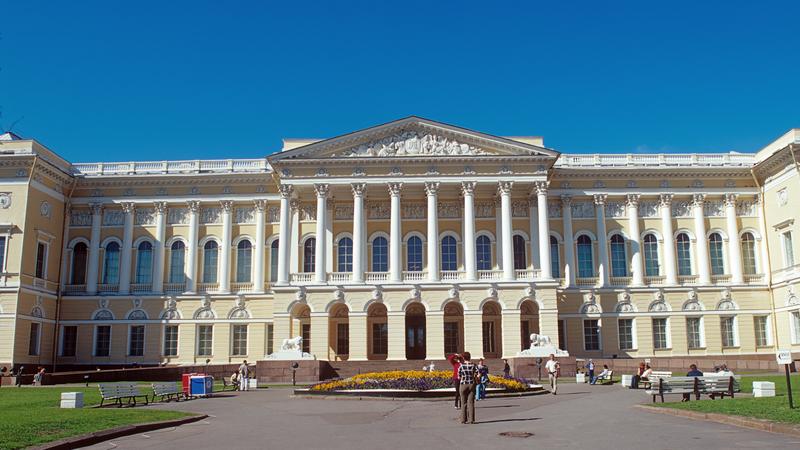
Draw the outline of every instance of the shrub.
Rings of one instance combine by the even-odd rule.
[[[448,371],[436,371],[432,372],[418,371],[389,371],[360,374],[346,379],[330,380],[311,385],[310,390],[324,392],[343,390],[352,390],[387,389],[421,391],[453,387],[452,372]],[[493,388],[501,388],[511,391],[523,391],[527,389],[527,385],[524,380],[514,379],[507,379],[490,375],[488,387]]]

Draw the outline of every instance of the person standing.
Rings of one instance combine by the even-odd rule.
[[[466,424],[468,420],[470,424],[475,424],[475,405],[476,379],[478,375],[476,366],[470,361],[471,357],[470,352],[464,352],[461,358],[463,358],[458,370],[459,378],[459,384],[458,388],[460,396],[460,402],[463,407],[461,410],[461,423]]]
[[[462,360],[460,355],[456,354],[452,354],[446,358],[450,362],[453,367],[453,374],[452,378],[455,391],[454,409],[460,409],[461,405],[460,400],[460,394],[459,390],[460,386],[459,375],[459,370]]]
[[[508,379],[509,378],[511,377],[510,374],[511,369],[507,359],[505,359],[503,360],[504,364],[503,372],[504,374],[504,378]]]
[[[550,354],[550,358],[545,365],[545,368],[548,374],[550,386],[551,394],[556,395],[557,393],[557,380],[559,375],[560,367],[559,363],[556,360],[554,354]]]
[[[240,391],[247,391],[249,383],[248,381],[249,377],[249,367],[245,359],[239,367],[239,379]]]
[[[586,367],[588,373],[588,377],[590,384],[594,377],[595,371],[595,367],[592,359],[589,359],[587,364]]]
[[[478,400],[486,399],[486,391],[489,379],[489,369],[485,362],[483,358],[481,358],[477,367],[478,379],[476,398],[476,402]]]

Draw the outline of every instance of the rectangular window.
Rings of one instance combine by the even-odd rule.
[[[458,330],[458,322],[444,322],[444,340],[445,354],[458,353],[459,335]]]
[[[768,340],[768,316],[754,316],[754,328],[755,332],[756,346],[760,347],[764,347],[769,345]]]
[[[111,332],[111,327],[108,325],[103,325],[101,326],[97,326],[95,330],[95,344],[94,355],[97,357],[108,357],[110,354]]]
[[[349,355],[349,327],[347,323],[337,323],[337,330],[336,351],[338,355]]]
[[[128,356],[144,356],[145,325],[135,325],[129,327],[129,343]]]
[[[0,236],[0,273],[5,273],[5,262],[6,246],[6,242],[7,238],[4,236]]]
[[[686,319],[687,337],[687,345],[689,349],[697,349],[703,347],[701,331],[701,318],[697,317],[690,317]]]
[[[619,319],[618,324],[619,346],[620,350],[630,350],[634,349],[633,330],[633,319]]]
[[[267,355],[272,354],[274,351],[274,328],[273,324],[268,324],[267,327],[267,344],[266,342]]]
[[[301,329],[301,335],[303,339],[302,342],[302,352],[310,353],[310,324],[302,324]]]
[[[495,333],[494,322],[490,321],[486,321],[482,323],[483,350],[484,353],[495,353]]]
[[[794,266],[795,262],[794,258],[792,234],[790,230],[782,233],[783,248],[784,254],[784,266],[789,267]]]
[[[372,353],[378,355],[385,355],[388,351],[388,323],[373,323],[372,328]]]
[[[47,246],[48,245],[40,241],[37,246],[37,252],[35,272],[35,277],[41,279],[45,279],[46,277]]]
[[[791,314],[792,325],[793,331],[793,344],[800,344],[800,311],[793,311]]]
[[[233,325],[232,332],[232,356],[246,356],[248,353],[247,343],[248,335],[248,325],[239,324]]]
[[[524,350],[530,348],[530,321],[524,319],[521,323],[521,344],[522,342],[521,349]]]
[[[29,347],[28,354],[32,356],[39,356],[40,324],[38,323],[31,323],[30,326],[29,343]]]
[[[595,319],[589,320],[583,320],[584,342],[584,347],[586,351],[600,350],[600,337],[599,320]]]
[[[197,352],[198,356],[211,356],[213,353],[213,325],[198,325],[198,345]]]
[[[653,343],[655,349],[664,349],[668,348],[668,341],[667,318],[656,318],[652,320],[653,334]]]
[[[178,354],[178,335],[179,325],[165,325],[164,330],[164,343],[163,350],[164,356],[168,357],[177,356]]]
[[[721,327],[722,347],[736,347],[735,328],[735,317],[721,317]]]
[[[563,350],[567,350],[566,327],[564,320],[559,320],[558,325],[559,349]]]
[[[62,343],[61,356],[68,357],[72,357],[76,356],[77,340],[77,326],[64,326],[62,329]]]

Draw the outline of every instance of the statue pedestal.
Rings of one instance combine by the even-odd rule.
[[[267,360],[278,360],[282,361],[293,360],[314,360],[316,359],[315,355],[297,350],[279,350],[271,354],[266,357]]]
[[[546,347],[532,347],[517,353],[517,357],[530,357],[537,358],[535,357],[548,358],[552,354],[558,357],[568,357],[569,353],[567,351],[559,349],[554,346],[548,346]]]

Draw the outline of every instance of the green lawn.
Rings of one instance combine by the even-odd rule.
[[[59,387],[24,388],[8,387],[0,388],[0,449],[16,449],[39,444],[63,438],[120,426],[166,420],[184,417],[191,414],[182,412],[159,410],[145,407],[127,408],[112,407],[99,409],[88,407],[100,403],[99,391],[95,385],[88,388],[71,386],[63,388]],[[85,407],[81,409],[59,409],[60,394],[65,391],[83,391]]]
[[[740,398],[717,400],[706,400],[657,404],[654,406],[672,408],[707,413],[717,413],[751,417],[789,423],[800,424],[800,375],[793,375],[791,379],[795,409],[789,410],[785,376],[770,375],[766,376],[759,375],[741,378],[741,392],[752,393],[752,382],[757,381],[770,381],[775,383],[776,391],[776,397],[768,398]],[[672,395],[665,398],[679,399],[678,395]]]

